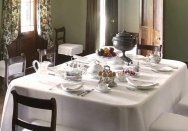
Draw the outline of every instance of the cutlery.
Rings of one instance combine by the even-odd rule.
[[[158,73],[159,73],[159,71],[155,69],[151,68],[152,71]]]
[[[92,92],[94,89],[89,89],[91,90],[85,90],[82,94],[81,92],[80,96],[84,96]]]

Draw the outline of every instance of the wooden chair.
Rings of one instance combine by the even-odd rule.
[[[5,60],[5,78],[4,82],[5,80],[4,85],[5,83],[4,88],[6,89],[4,89],[5,91],[11,81],[14,79],[19,78],[17,77],[21,77],[25,75],[26,65],[26,59],[24,55],[23,54],[20,56],[13,57],[6,59]]]
[[[60,27],[62,28],[55,28],[55,35],[56,53],[59,54],[70,56],[71,56],[82,53],[83,51],[83,45],[79,44],[69,43],[66,42],[65,37],[66,32],[65,27]]]
[[[55,48],[53,47],[46,49],[37,49],[37,51],[39,55],[39,62],[41,62],[45,60],[47,60],[51,62],[53,66],[54,64],[55,66],[55,57],[56,59]]]
[[[31,131],[29,130],[38,131],[78,131],[78,130],[68,127],[57,125],[56,124],[57,111],[57,107],[55,98],[47,99],[42,99],[25,96],[19,94],[14,90],[11,91],[11,92],[13,95],[13,99],[14,103],[13,108],[12,128],[12,131],[17,131],[15,130],[17,126],[24,128],[22,131]],[[51,112],[51,121],[49,122],[37,119],[31,122],[28,122],[20,119],[18,115],[19,105],[20,104],[21,104],[25,106],[34,108],[39,109],[50,110]],[[41,115],[42,117],[42,114]]]
[[[12,131],[16,131],[16,126],[19,126],[30,130],[37,131],[56,131],[56,115],[57,111],[56,106],[56,102],[55,98],[51,98],[50,100],[41,99],[33,98],[26,96],[20,95],[14,90],[10,92],[13,94],[14,105],[13,108],[12,128]],[[20,104],[31,107],[41,109],[51,110],[52,112],[51,118],[51,122],[50,127],[43,126],[41,125],[37,125],[27,122],[23,120],[19,119],[18,112],[18,104]]]
[[[137,54],[142,55],[147,55],[151,53],[154,53],[154,51],[158,51],[160,54],[161,57],[162,49],[162,45],[158,46],[152,45],[142,45],[144,44],[140,45],[142,44],[137,44]]]
[[[60,27],[62,28],[55,28],[55,43],[59,44],[58,45],[66,42],[65,39],[65,27]]]

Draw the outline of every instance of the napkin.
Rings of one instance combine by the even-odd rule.
[[[137,79],[132,78],[128,77],[126,79],[130,85],[131,83],[132,86],[139,87],[149,87],[153,86],[158,85],[158,83],[150,81]]]
[[[74,91],[78,90],[83,86],[83,82],[73,83],[68,83],[70,82],[66,83],[65,82],[61,84],[62,88],[66,89],[67,90]]]

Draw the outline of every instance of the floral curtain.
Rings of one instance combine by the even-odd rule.
[[[41,34],[42,38],[43,38],[48,41],[48,47],[52,47],[53,45],[53,31],[52,24],[51,9],[51,0],[38,0],[38,8],[37,12],[38,16],[38,32],[40,36]]]
[[[0,54],[1,59],[7,58],[8,56],[6,48],[6,45],[11,44],[18,36],[19,30],[20,8],[20,0],[3,0],[2,13],[2,32],[0,49],[1,54]]]

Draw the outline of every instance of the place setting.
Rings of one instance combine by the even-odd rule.
[[[129,85],[130,85],[136,88],[136,89],[145,90],[149,90],[154,88],[154,87],[159,85],[159,83],[157,82],[151,81],[153,80],[148,80],[147,76],[145,79],[144,77],[142,78],[128,77],[126,79]]]

